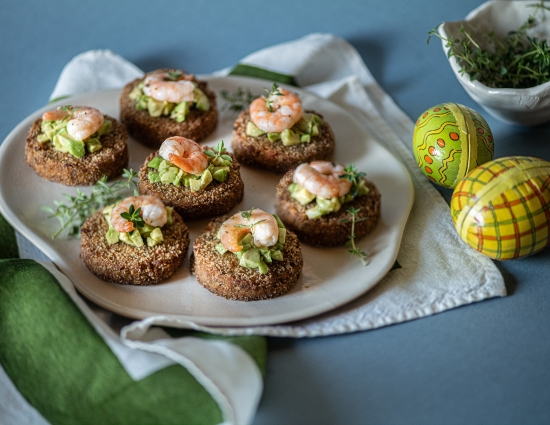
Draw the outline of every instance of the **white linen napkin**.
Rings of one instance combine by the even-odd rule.
[[[264,49],[244,58],[241,63],[293,76],[300,87],[338,104],[356,118],[359,123],[402,162],[410,173],[414,185],[415,201],[403,237],[397,260],[401,268],[393,270],[369,292],[348,304],[330,312],[309,319],[282,325],[231,328],[201,326],[190,323],[184,325],[197,329],[227,335],[249,335],[253,334],[286,337],[312,337],[365,330],[426,316],[466,304],[506,294],[503,278],[491,260],[468,247],[458,236],[453,226],[448,205],[417,167],[411,152],[411,143],[414,124],[397,106],[375,81],[356,50],[344,40],[329,34],[313,34],[297,40]],[[133,65],[109,51],[90,51],[76,57],[63,70],[52,97],[70,93],[86,92],[90,86],[80,90],[71,76],[86,75],[93,69],[94,89],[99,89],[103,80],[109,81],[109,88],[114,86],[112,75],[121,75],[119,87],[142,73]],[[167,323],[171,319],[161,316],[156,316],[145,321],[132,323],[124,332],[131,333],[136,329],[151,326],[156,323]],[[231,68],[217,71],[214,75],[228,75]]]

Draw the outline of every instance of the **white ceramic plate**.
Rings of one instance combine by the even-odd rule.
[[[140,319],[152,316],[162,316],[173,325],[186,327],[192,324],[219,326],[248,326],[272,324],[302,319],[331,310],[350,301],[372,288],[391,268],[395,261],[402,234],[413,200],[413,188],[407,171],[390,153],[374,140],[341,108],[330,102],[292,88],[300,94],[305,108],[320,111],[333,128],[337,143],[334,161],[344,164],[354,162],[378,187],[382,196],[381,220],[373,233],[358,242],[358,246],[369,253],[369,264],[365,267],[355,258],[350,258],[345,247],[322,249],[302,245],[304,268],[296,286],[288,293],[272,300],[248,302],[232,301],[214,295],[202,287],[190,273],[188,259],[170,280],[160,285],[136,287],[107,283],[94,276],[79,259],[79,239],[62,237],[52,240],[51,236],[58,227],[57,219],[46,219],[46,213],[41,210],[41,206],[53,206],[52,200],[62,200],[62,194],[74,194],[76,189],[49,182],[38,177],[24,162],[24,149],[26,134],[32,122],[46,110],[66,103],[93,106],[114,117],[119,117],[118,101],[120,90],[100,92],[76,96],[37,111],[20,123],[6,138],[0,148],[0,211],[11,224],[42,251],[67,275],[82,294],[100,306],[125,316]],[[241,171],[245,186],[245,198],[232,212],[257,207],[272,212],[276,186],[281,176],[242,166]],[[218,106],[222,107],[224,102],[219,95],[222,89],[234,93],[239,87],[248,88],[256,95],[261,95],[272,83],[254,78],[208,78],[210,88],[218,94]],[[226,109],[221,111],[219,127],[204,143],[212,146],[223,139],[230,146],[232,127],[236,114]],[[137,170],[151,151],[130,138],[130,167]],[[187,221],[192,242],[200,233],[209,220]]]

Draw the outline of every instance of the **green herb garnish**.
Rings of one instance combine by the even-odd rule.
[[[144,227],[145,223],[142,218],[140,214],[141,212],[141,207],[139,207],[136,211],[133,204],[131,204],[129,208],[128,212],[123,212],[119,215],[128,221],[133,223],[135,227]]]
[[[266,221],[266,219],[262,220],[260,220],[256,222],[249,224],[236,224],[235,227],[242,228],[248,228],[253,229],[254,226],[262,222]],[[255,208],[254,206],[253,208],[247,211],[243,211],[241,212],[241,216],[247,220],[249,222],[253,211]]]
[[[284,96],[284,95],[280,90],[277,84],[273,83],[271,90],[270,90],[266,88],[263,89],[267,92],[267,96],[261,96],[263,97],[270,112],[273,112],[273,103],[274,101],[273,96]]]
[[[232,161],[232,157],[226,154],[227,150],[225,149],[224,142],[225,141],[221,140],[216,147],[213,147],[209,149],[205,149],[204,152],[206,156],[212,157],[212,158],[211,162],[215,162],[217,158],[220,158],[227,161]]]
[[[351,188],[349,193],[355,198],[358,194],[361,179],[365,177],[366,173],[362,172],[358,172],[356,167],[354,163],[351,163],[350,165],[344,168],[344,173],[339,177],[349,180],[352,184]]]
[[[169,80],[172,81],[178,81],[181,77],[183,74],[184,73],[180,70],[176,70],[178,71],[169,71],[167,74]]]
[[[537,25],[536,14],[542,9],[550,10],[545,4],[543,0],[536,4],[526,5],[526,7],[534,7],[534,11],[528,18],[524,24],[514,31],[510,31],[507,36],[502,39],[497,39],[492,31],[488,33],[490,45],[488,49],[483,49],[480,45],[462,25],[460,31],[463,36],[462,41],[455,34],[448,38],[441,36],[437,31],[439,25],[429,32],[428,44],[431,36],[436,36],[445,42],[448,49],[448,58],[454,56],[462,67],[460,71],[461,75],[469,74],[471,81],[477,80],[489,87],[500,88],[527,88],[536,86],[550,81],[550,49],[547,40],[541,40],[526,35],[527,30]]]
[[[354,207],[350,207],[347,211],[350,215],[351,219],[344,219],[340,220],[340,223],[345,223],[352,222],[351,232],[348,237],[349,239],[345,245],[349,248],[350,258],[356,255],[364,266],[368,265],[367,264],[368,253],[362,251],[356,246],[355,241],[355,223],[362,221],[367,220],[367,218],[357,218],[357,215],[361,209],[357,209]]]
[[[69,202],[58,201],[54,200],[55,209],[45,206],[41,209],[51,214],[46,218],[57,218],[60,223],[60,229],[51,237],[54,239],[64,230],[70,227],[69,235],[74,236],[78,235],[81,227],[85,220],[93,214],[98,209],[122,199],[119,194],[122,190],[134,188],[134,193],[137,197],[137,179],[138,173],[124,169],[122,176],[126,179],[107,184],[107,177],[103,176],[92,189],[91,195],[87,195],[78,189],[76,195],[72,196],[65,194],[61,195]]]
[[[246,91],[239,87],[236,92],[232,94],[225,90],[220,92],[223,99],[227,102],[224,106],[223,109],[229,108],[231,111],[239,112],[247,108],[250,103],[256,98],[247,87]]]

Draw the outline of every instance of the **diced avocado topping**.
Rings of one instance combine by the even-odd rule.
[[[316,196],[316,206],[306,210],[306,215],[311,219],[317,218],[323,215],[328,214],[332,212],[336,212],[340,210],[342,204],[340,202],[338,197],[329,198],[329,199]]]
[[[277,132],[273,132],[275,133],[268,133],[267,136],[268,140],[272,142],[277,142],[275,141],[281,140],[281,133]]]
[[[176,105],[175,107],[170,114],[170,118],[174,119],[176,121],[181,123],[181,122],[185,121],[185,119],[190,110],[190,107],[189,102],[183,101]]]
[[[159,117],[163,115],[169,115],[174,108],[175,104],[165,101],[159,101],[149,97],[147,100],[147,109],[149,113],[152,117]]]
[[[310,192],[304,187],[295,183],[289,185],[288,189],[291,194],[291,197],[302,205],[306,205],[314,200],[316,196]]]
[[[111,245],[118,242],[120,234],[112,227],[109,227],[109,229],[106,234],[106,238],[109,245]]]
[[[53,145],[60,151],[69,153],[77,158],[80,158],[84,156],[86,152],[85,149],[85,143],[74,139],[67,133],[62,133],[54,136],[53,141]]]
[[[129,98],[134,101],[137,109],[148,111],[149,115],[153,117],[157,117],[166,116],[178,122],[184,122],[192,107],[201,111],[208,111],[211,107],[208,97],[201,89],[195,87],[193,91],[194,97],[193,101],[184,101],[179,103],[175,103],[166,101],[159,101],[148,96],[143,91],[144,84],[142,80],[130,93]]]
[[[161,231],[160,228],[154,228],[150,233],[148,237],[147,238],[147,245],[150,247],[155,246],[163,241],[163,236]]]
[[[239,260],[240,266],[250,268],[257,268],[259,273],[263,274],[268,272],[268,266],[273,260],[280,261],[284,259],[282,250],[286,239],[286,229],[277,215],[273,214],[273,217],[276,219],[279,230],[278,240],[273,246],[267,247],[257,247],[254,243],[254,238],[251,232],[244,235],[238,244],[243,248],[235,253],[230,252],[219,242],[215,247],[216,251],[222,256],[228,252],[232,255],[236,255]],[[220,237],[218,228],[217,239],[221,238]]]
[[[271,133],[266,133],[260,129],[251,121],[247,122],[246,129],[246,134],[252,137],[266,136],[270,142],[275,142],[280,140],[284,146],[291,146],[303,143],[310,143],[313,137],[319,135],[319,127],[323,122],[322,118],[315,114],[309,113],[305,113],[302,117],[291,129],[287,129],[280,133],[275,132]]]
[[[105,235],[108,244],[111,245],[115,243],[122,242],[137,247],[145,246],[145,241],[149,247],[157,245],[164,240],[161,228],[159,227],[155,227],[145,223],[142,225],[137,226],[130,232],[125,233],[116,231],[111,224],[111,213],[116,204],[115,204],[104,207],[103,211],[103,215],[109,226],[109,228]],[[171,225],[173,208],[171,207],[166,207],[167,217],[166,225]]]
[[[281,140],[283,145],[286,146],[291,146],[296,145],[300,143],[300,134],[296,133],[289,129],[285,129],[281,134]]]
[[[210,109],[210,102],[207,96],[202,90],[197,87],[194,90],[194,99],[196,108],[202,111],[209,111]]]
[[[37,135],[37,139],[40,143],[51,142],[54,149],[63,152],[68,153],[78,158],[82,157],[87,153],[93,153],[102,149],[102,145],[100,139],[101,136],[110,132],[112,127],[112,122],[106,119],[96,132],[82,141],[77,140],[70,136],[67,130],[67,125],[70,120],[70,115],[60,120],[42,121],[41,128],[41,134]]]
[[[154,157],[148,164],[150,170],[148,174],[149,182],[153,183],[172,184],[178,186],[183,185],[193,191],[197,191],[204,190],[211,182],[215,180],[221,183],[225,182],[230,172],[230,168],[232,163],[232,157],[226,154],[226,150],[222,140],[216,147],[204,149],[204,152],[208,159],[208,166],[200,175],[196,175],[188,173],[166,160],[159,156]]]
[[[257,137],[261,136],[265,134],[265,132],[255,125],[252,121],[248,121],[246,127],[245,131],[247,135],[253,137]]]
[[[158,169],[160,164],[163,160],[164,159],[160,156],[156,156],[148,163],[148,167],[151,168]]]

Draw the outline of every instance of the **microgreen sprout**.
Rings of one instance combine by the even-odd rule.
[[[169,80],[173,81],[177,81],[182,77],[183,73],[183,71],[179,70],[175,71],[169,71],[167,74]]]
[[[128,212],[123,212],[119,215],[128,221],[133,223],[135,227],[144,227],[145,224],[140,214],[141,214],[141,207],[140,207],[136,210],[133,204],[131,204],[129,208]]]
[[[432,36],[440,38],[448,49],[448,57],[455,57],[461,66],[460,73],[469,75],[471,80],[477,80],[489,87],[502,88],[524,88],[533,87],[550,81],[550,47],[547,40],[541,40],[527,35],[527,30],[537,25],[536,16],[541,9],[550,10],[542,0],[535,4],[526,5],[526,7],[533,7],[534,11],[518,29],[510,32],[502,39],[498,39],[492,30],[488,34],[490,45],[488,49],[483,49],[462,24],[460,30],[461,38],[456,33],[446,39],[437,32],[439,25],[429,32],[428,44]]]
[[[239,112],[247,108],[250,103],[256,98],[247,87],[246,92],[243,88],[239,87],[235,93],[230,93],[226,90],[221,91],[221,95],[223,99],[227,102],[224,106],[224,109],[228,108],[232,111]]]
[[[46,218],[57,218],[60,223],[60,228],[52,237],[54,240],[64,230],[69,228],[69,235],[74,236],[79,235],[80,229],[85,220],[93,214],[98,209],[115,202],[122,198],[120,194],[121,191],[134,188],[134,193],[137,197],[137,179],[138,173],[125,169],[122,175],[125,179],[116,181],[110,184],[106,183],[108,177],[105,176],[100,179],[92,189],[90,195],[87,195],[78,188],[76,195],[72,196],[65,194],[61,195],[65,198],[66,202],[54,200],[55,209],[47,206],[41,208],[50,214]]]
[[[340,220],[340,223],[346,223],[351,222],[351,231],[347,241],[346,245],[350,254],[350,258],[356,255],[364,266],[366,266],[367,262],[368,254],[357,247],[355,243],[355,224],[358,222],[363,221],[367,219],[366,217],[361,218],[357,218],[357,214],[362,210],[354,207],[350,207],[347,211],[350,215],[351,219],[344,219]]]
[[[224,145],[224,141],[222,139],[216,146],[209,149],[204,150],[205,155],[206,155],[213,158],[212,161],[213,163],[218,158],[229,161],[232,161],[232,157],[226,154],[227,151]]]
[[[273,83],[271,90],[270,90],[266,88],[263,89],[267,92],[267,96],[261,96],[263,97],[270,112],[273,112],[273,104],[274,100],[273,96],[284,96],[284,95],[280,90],[280,89],[276,83]]]
[[[236,224],[235,227],[242,228],[248,228],[253,229],[254,226],[262,222],[267,221],[264,219],[253,223],[247,224]],[[250,210],[241,212],[241,216],[247,220],[249,223],[251,218],[253,210],[256,208],[254,207],[250,209]]]
[[[344,168],[344,173],[339,177],[349,180],[352,184],[349,192],[353,197],[357,196],[360,180],[366,176],[366,173],[362,172],[358,172],[356,167],[354,163],[351,163],[350,165]]]

